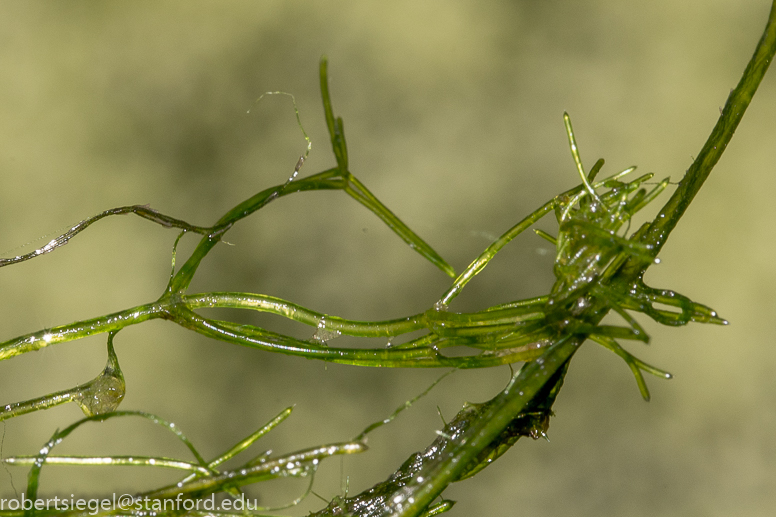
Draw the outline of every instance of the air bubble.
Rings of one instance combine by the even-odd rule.
[[[318,328],[314,334],[312,339],[322,344],[326,342],[341,336],[341,332],[339,330],[331,329],[326,328],[325,318],[321,318],[318,324]]]
[[[115,411],[123,400],[125,393],[125,381],[115,354],[112,341],[115,334],[110,332],[108,340],[108,362],[102,373],[92,381],[79,387],[74,400],[81,408],[87,417],[105,414]]]
[[[434,304],[433,309],[438,312],[444,312],[448,311],[449,306],[441,301],[438,301]]]

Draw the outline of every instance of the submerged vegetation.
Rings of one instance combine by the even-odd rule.
[[[521,436],[544,437],[554,404],[575,351],[588,338],[621,357],[633,373],[643,399],[650,399],[643,371],[665,379],[671,375],[638,359],[623,347],[622,341],[649,342],[649,337],[632,313],[639,312],[664,325],[679,326],[692,322],[726,324],[712,309],[670,289],[647,287],[642,278],[730,141],[776,50],[776,6],[772,9],[764,34],[738,86],[733,90],[707,143],[654,220],[635,228],[634,216],[672,185],[667,178],[656,181],[651,173],[632,178],[636,166],[599,179],[605,161],[599,160],[589,169],[584,168],[568,114],[563,118],[580,185],[552,198],[497,239],[460,274],[373,195],[350,171],[343,120],[334,115],[328,88],[327,60],[321,60],[320,81],[324,111],[337,166],[309,176],[299,176],[307,154],[300,158],[287,182],[264,190],[234,207],[210,227],[195,226],[141,205],[116,208],[84,220],[34,252],[0,260],[0,267],[13,265],[55,251],[98,220],[112,215],[132,213],[168,228],[181,230],[173,247],[171,279],[157,300],[107,315],[32,332],[0,343],[0,360],[100,333],[107,334],[108,362],[103,372],[91,382],[29,400],[0,406],[0,421],[68,402],[77,402],[87,417],[54,434],[36,455],[3,457],[3,464],[30,466],[26,498],[36,499],[42,468],[51,465],[139,465],[181,470],[183,478],[177,483],[140,494],[122,508],[105,509],[103,513],[129,515],[186,513],[182,508],[158,511],[152,501],[180,498],[195,500],[218,494],[239,499],[241,486],[283,477],[308,477],[311,483],[319,462],[329,457],[366,451],[365,435],[384,422],[375,423],[354,439],[280,455],[259,454],[230,471],[218,467],[247,449],[291,414],[290,407],[258,430],[213,459],[207,461],[175,425],[147,412],[118,411],[126,386],[112,343],[124,327],[159,318],[212,338],[265,351],[356,366],[418,368],[481,368],[523,362],[505,389],[485,404],[467,404],[426,449],[411,456],[385,481],[358,495],[335,499],[316,515],[435,515],[451,509],[454,502],[439,498],[449,484],[475,475],[509,449]],[[319,313],[289,301],[267,295],[241,292],[188,292],[201,261],[235,224],[281,197],[310,190],[342,190],[372,212],[413,249],[454,280],[448,289],[424,312],[386,321],[355,321]],[[554,285],[547,295],[488,307],[473,313],[454,312],[449,305],[507,243],[549,214],[557,220],[557,235],[534,231],[555,245]],[[54,456],[53,449],[75,430],[86,423],[133,416],[147,419],[173,432],[190,450],[194,460],[144,456]],[[210,308],[244,309],[274,314],[316,329],[311,340],[298,339],[257,326],[207,317]],[[389,344],[382,348],[332,346],[339,335],[386,338]],[[201,235],[199,243],[183,264],[176,268],[176,245],[188,232]],[[623,320],[620,325],[602,324],[602,318],[613,311]],[[402,340],[410,332],[420,336]]]

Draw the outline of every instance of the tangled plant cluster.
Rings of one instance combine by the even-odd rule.
[[[182,230],[175,243],[170,280],[158,300],[107,315],[34,332],[0,343],[0,360],[96,334],[108,333],[108,364],[99,376],[85,385],[0,407],[0,421],[72,401],[80,405],[87,417],[54,434],[36,455],[1,458],[4,464],[31,466],[26,495],[36,499],[41,469],[48,464],[81,465],[138,465],[180,469],[187,473],[179,482],[137,495],[153,500],[177,498],[200,499],[216,494],[239,498],[241,486],[283,477],[312,477],[320,462],[330,456],[363,452],[366,434],[399,414],[372,425],[352,440],[274,456],[262,452],[234,469],[222,470],[219,466],[241,453],[290,415],[290,408],[217,457],[207,461],[175,425],[149,413],[117,410],[126,386],[112,343],[120,329],[152,319],[164,319],[215,339],[273,352],[358,366],[478,368],[525,362],[503,391],[484,404],[467,404],[426,449],[413,455],[384,482],[351,498],[336,498],[316,515],[436,515],[452,508],[453,501],[434,501],[450,483],[471,477],[498,458],[522,436],[544,437],[571,358],[588,337],[622,357],[634,374],[643,398],[650,398],[642,371],[668,378],[670,374],[646,364],[625,350],[617,340],[648,341],[649,337],[631,313],[640,311],[661,324],[676,326],[693,322],[726,324],[713,310],[673,291],[646,287],[642,278],[730,140],[776,49],[776,8],[740,84],[732,93],[714,131],[682,182],[654,220],[628,234],[634,216],[669,186],[668,179],[653,183],[651,173],[625,182],[635,166],[599,181],[596,177],[605,163],[601,159],[587,172],[583,167],[568,114],[565,121],[571,152],[582,184],[551,199],[498,238],[460,274],[376,198],[349,170],[343,120],[334,116],[329,95],[326,59],[321,61],[320,78],[326,120],[337,165],[325,171],[297,179],[307,154],[301,157],[288,181],[260,192],[231,209],[211,227],[199,227],[139,205],[111,209],[79,223],[43,247],[25,255],[0,260],[0,268],[51,253],[97,221],[111,215],[133,213],[166,227]],[[200,262],[236,223],[281,197],[308,190],[343,190],[377,216],[417,252],[455,280],[433,306],[422,313],[387,321],[355,321],[322,314],[279,298],[253,293],[231,292],[187,293]],[[449,304],[507,243],[547,214],[554,213],[558,223],[557,237],[537,229],[536,233],[556,245],[555,284],[547,295],[494,306],[470,314],[452,311]],[[190,449],[195,461],[143,456],[82,457],[52,456],[52,449],[85,423],[138,415],[169,430]],[[211,308],[237,308],[276,314],[316,329],[312,339],[302,340],[251,325],[209,318],[198,313]],[[327,343],[341,334],[359,337],[387,337],[389,345],[382,348],[336,348]],[[201,241],[177,270],[175,248],[185,233],[201,234]],[[605,325],[600,322],[612,310],[621,316],[625,325]],[[400,343],[401,336],[420,330],[424,335]],[[143,508],[118,513],[144,516]]]

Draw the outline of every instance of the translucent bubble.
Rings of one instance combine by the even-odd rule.
[[[313,340],[318,342],[323,343],[341,336],[341,331],[327,328],[325,318],[321,318],[318,324],[317,330],[313,336]]]
[[[440,301],[437,301],[434,305],[433,307],[435,311],[440,312],[444,312],[448,311],[448,305]]]
[[[105,414],[116,410],[125,396],[125,382],[112,344],[114,333],[110,333],[108,340],[108,362],[102,373],[96,378],[90,382],[80,386],[74,400],[88,417]]]
[[[75,402],[79,404],[85,415],[90,417],[111,412],[116,410],[123,399],[125,394],[125,384],[123,378],[107,375],[103,372],[97,379],[85,385],[75,398]]]

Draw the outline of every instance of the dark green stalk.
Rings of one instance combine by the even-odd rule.
[[[547,350],[541,358],[526,364],[506,389],[492,400],[492,405],[483,413],[473,420],[470,426],[463,429],[459,437],[454,440],[454,444],[446,454],[437,458],[419,473],[423,481],[419,482],[417,475],[405,486],[400,498],[398,494],[387,501],[385,515],[406,516],[418,515],[436,499],[448,485],[459,478],[470,465],[473,460],[496,439],[515,417],[520,414],[558,369],[568,361],[585,338],[576,337],[559,341]]]
[[[719,118],[710,135],[673,194],[650,225],[645,235],[641,238],[641,242],[653,247],[655,257],[661,250],[669,235],[685,212],[727,147],[762,80],[776,52],[776,2],[774,2],[763,34],[738,84],[731,92]],[[627,265],[628,274],[633,275],[633,269],[643,268],[644,264],[637,261]]]

